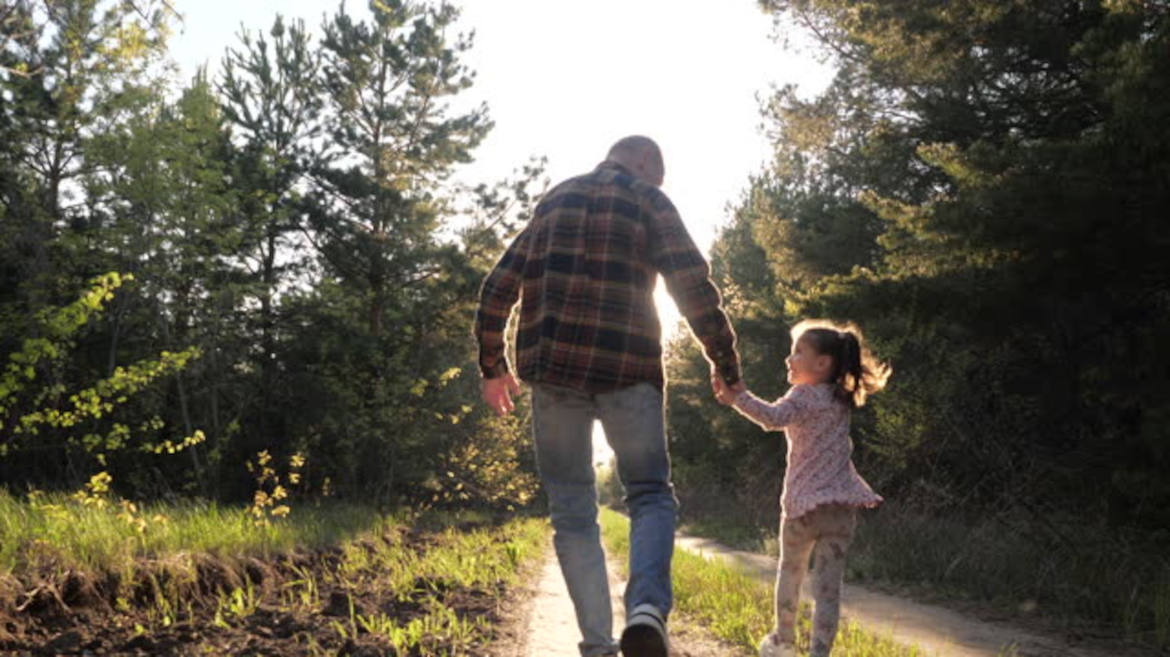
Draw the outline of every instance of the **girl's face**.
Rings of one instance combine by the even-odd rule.
[[[832,358],[825,354],[819,354],[808,341],[802,338],[794,342],[791,353],[785,360],[787,368],[787,380],[791,385],[804,384],[814,384],[827,382],[831,374]]]

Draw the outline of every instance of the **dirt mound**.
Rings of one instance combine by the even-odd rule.
[[[387,635],[369,630],[358,616],[378,618],[385,624],[403,626],[423,614],[436,600],[452,610],[459,620],[495,622],[503,587],[471,589],[417,582],[413,594],[394,593],[375,576],[350,577],[342,570],[343,550],[331,548],[311,552],[282,555],[271,559],[221,557],[184,553],[136,563],[133,575],[56,570],[48,564],[25,578],[0,577],[0,654],[27,655],[91,654],[148,655],[352,655],[397,655]],[[389,543],[398,549],[421,551],[434,540],[425,534],[392,534],[351,544],[347,549],[360,551],[371,558]]]

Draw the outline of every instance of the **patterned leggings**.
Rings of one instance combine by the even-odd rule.
[[[776,635],[782,643],[795,644],[795,623],[802,581],[812,553],[812,596],[815,603],[810,650],[810,657],[828,657],[836,635],[839,620],[840,592],[844,571],[846,554],[856,527],[856,510],[852,507],[836,504],[821,505],[795,519],[782,518],[780,531],[781,553],[775,592]]]

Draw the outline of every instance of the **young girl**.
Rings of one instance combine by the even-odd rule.
[[[776,626],[760,645],[760,657],[795,657],[795,621],[801,583],[811,553],[814,557],[812,579],[815,608],[810,648],[810,657],[829,657],[839,621],[839,600],[846,555],[856,524],[856,509],[877,507],[882,500],[857,473],[851,460],[852,444],[849,434],[851,410],[864,404],[866,396],[883,388],[891,368],[876,361],[864,344],[860,331],[854,325],[839,326],[823,321],[803,321],[792,329],[793,347],[786,361],[789,392],[770,405],[740,386],[729,388],[716,376],[711,379],[720,403],[728,404],[766,430],[784,430],[787,437],[787,467],[781,500],[780,555],[775,595]]]

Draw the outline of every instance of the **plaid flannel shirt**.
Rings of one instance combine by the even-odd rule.
[[[710,279],[710,267],[691,239],[673,204],[659,188],[639,180],[619,165],[605,161],[590,173],[570,179],[551,189],[539,203],[530,222],[514,240],[483,283],[473,332],[479,344],[479,365],[484,378],[496,378],[509,372],[503,333],[516,300],[521,299],[516,351],[520,379],[595,393],[647,382],[663,388],[661,332],[653,295],[658,273],[723,380],[732,385],[741,378],[734,332],[721,307],[721,297]]]

